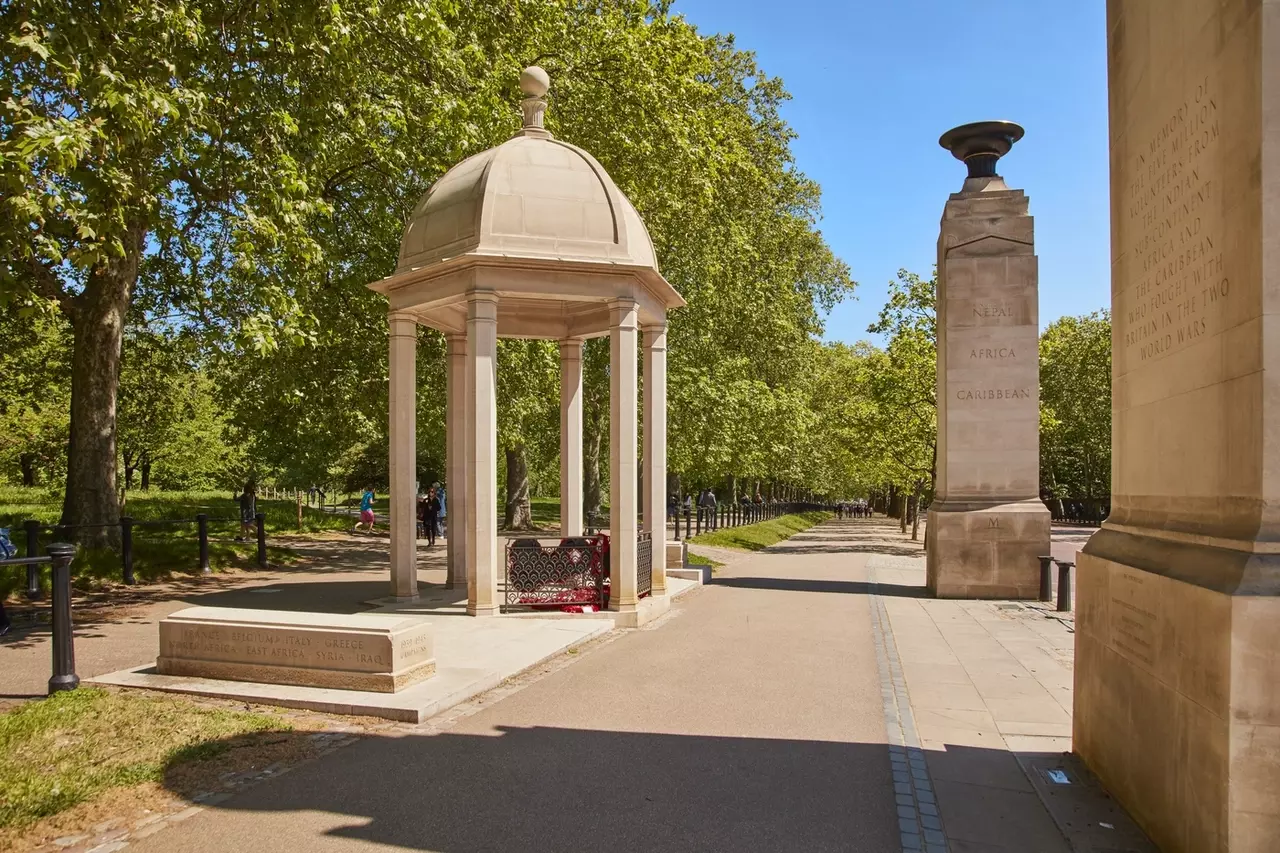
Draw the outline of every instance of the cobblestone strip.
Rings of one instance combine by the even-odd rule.
[[[877,592],[876,567],[892,568],[895,557],[875,556],[868,559],[867,568],[872,590],[870,604],[893,778],[902,848],[905,853],[950,853],[926,761],[916,730],[902,669],[883,597]]]

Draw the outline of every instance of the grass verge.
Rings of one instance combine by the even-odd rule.
[[[810,511],[805,513],[790,514],[766,521],[734,528],[725,528],[693,537],[688,540],[691,544],[751,551],[757,551],[784,540],[832,517],[832,512]]]
[[[290,741],[296,749],[308,743],[306,733],[294,733],[292,722],[276,715],[204,706],[176,697],[156,697],[85,688],[24,704],[0,716],[0,849],[17,849],[39,841],[39,836],[72,830],[65,822],[40,833],[41,825],[59,824],[58,818],[73,810],[84,813],[87,819],[102,817],[90,809],[96,800],[111,799],[117,790],[139,788],[122,801],[146,801],[144,787],[186,796],[209,788],[228,767],[247,758],[260,762],[261,755],[249,756],[259,749],[279,751],[279,745]]]
[[[717,568],[722,567],[724,563],[705,556],[690,552],[686,556],[686,560],[689,565],[701,565],[711,567],[713,574]]]
[[[256,542],[234,542],[239,533],[238,507],[229,492],[187,492],[137,491],[127,493],[125,514],[133,518],[134,570],[139,581],[148,582],[200,572],[196,514],[208,515],[210,566],[213,571],[256,568]],[[44,488],[0,487],[0,527],[9,527],[11,540],[24,555],[27,541],[21,523],[31,518],[48,527],[56,523],[61,513],[61,494]],[[295,553],[278,545],[281,534],[298,534],[297,508],[295,501],[258,499],[257,507],[264,515],[269,544],[267,561],[278,566],[297,560]],[[105,549],[80,552],[72,570],[81,588],[121,581],[123,570],[118,550]],[[304,506],[302,532],[349,530],[354,520]],[[0,569],[0,601],[25,580],[25,569]],[[40,530],[41,548],[55,537],[49,529]],[[47,588],[48,566],[40,568]],[[185,521],[181,524],[153,524],[160,521]]]

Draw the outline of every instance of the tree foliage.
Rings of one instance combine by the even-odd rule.
[[[1104,310],[1085,315],[1062,317],[1049,326],[1040,338],[1041,490],[1054,498],[1087,498],[1108,496],[1110,492],[1111,442],[1111,332],[1110,311]]]

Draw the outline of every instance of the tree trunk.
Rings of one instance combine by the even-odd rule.
[[[70,538],[88,547],[108,547],[118,541],[119,504],[117,498],[116,408],[124,324],[130,295],[137,276],[145,229],[136,224],[130,237],[126,237],[125,255],[91,271],[82,294],[75,296],[70,318],[73,332],[72,377],[67,477],[61,524],[71,526]],[[76,530],[76,525],[100,525]]]
[[[129,454],[124,454],[124,486],[127,491],[133,489],[133,478],[136,468],[132,463],[131,458]]]
[[[897,518],[901,513],[901,503],[899,491],[896,485],[889,485],[888,496],[886,510],[886,515],[893,518]]]
[[[149,458],[145,458],[140,465],[141,479],[140,487],[142,491],[148,491],[150,486],[150,473],[152,465]]]
[[[528,465],[524,445],[520,444],[505,450],[506,458],[506,497],[504,527],[509,530],[529,530],[533,527],[529,489]]]
[[[21,470],[23,486],[32,487],[36,486],[36,473],[35,462],[36,458],[34,454],[26,453],[20,455],[19,460]]]
[[[912,518],[911,541],[919,541],[919,503],[923,485],[922,481],[917,480],[914,491],[910,499],[910,510]]]
[[[593,435],[589,435],[584,443],[584,516],[600,513],[602,499],[600,473],[600,459],[602,434],[601,430],[596,430]]]

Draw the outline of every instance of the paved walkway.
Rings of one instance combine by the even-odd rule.
[[[1030,604],[935,601],[923,595],[923,552],[882,521],[834,521],[721,568],[710,586],[679,601],[670,616],[639,631],[616,632],[544,676],[523,678],[460,713],[370,736],[129,844],[129,850],[171,853],[256,849],[267,838],[273,850],[318,853],[395,849],[465,853],[488,851],[883,851],[1063,853],[1070,850],[1149,851],[1142,837],[1067,756],[1071,702],[1071,622]]]

